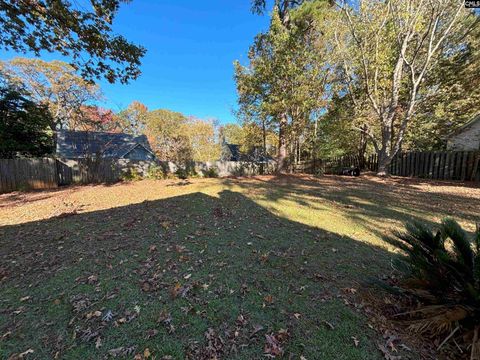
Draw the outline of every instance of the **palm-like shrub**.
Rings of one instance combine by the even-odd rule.
[[[438,230],[434,232],[424,225],[418,222],[406,224],[406,232],[396,232],[393,237],[387,239],[390,243],[404,251],[407,255],[405,262],[409,270],[409,275],[401,284],[402,289],[420,300],[420,306],[412,311],[405,314],[409,316],[411,330],[435,335],[464,329],[463,334],[470,333],[474,340],[474,349],[479,336],[480,324],[480,230],[477,225],[477,230],[473,238],[468,236],[458,223],[452,219],[444,219]]]

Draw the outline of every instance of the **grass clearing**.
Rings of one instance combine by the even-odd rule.
[[[265,358],[265,354],[297,359],[383,359],[376,343],[383,339],[368,326],[368,320],[356,306],[356,290],[369,280],[391,271],[390,261],[394,255],[381,239],[382,235],[410,218],[432,222],[450,214],[472,229],[480,208],[480,190],[447,183],[397,179],[381,180],[373,177],[349,178],[327,176],[319,179],[297,176],[265,177],[250,179],[201,179],[186,181],[143,181],[127,184],[88,186],[33,193],[0,195],[0,293],[0,357],[4,358],[33,349],[27,358],[45,359],[56,358],[81,359],[113,356],[131,358],[209,359],[213,358],[244,359]]]

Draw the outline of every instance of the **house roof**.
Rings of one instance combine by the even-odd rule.
[[[263,148],[258,146],[253,148],[247,153],[242,153],[240,150],[240,145],[236,144],[230,144],[223,142],[224,151],[222,157],[223,160],[232,161],[246,161],[261,162],[265,162],[273,160],[271,156],[263,153]]]
[[[241,157],[240,146],[236,144],[231,144],[225,143],[224,145],[228,150],[228,151],[230,154],[230,161],[239,161]]]
[[[460,127],[450,134],[451,137],[460,133],[464,130],[467,129],[475,123],[479,121],[480,121],[480,114],[477,114],[477,115],[473,117],[473,119],[469,121]]]
[[[88,155],[94,155],[99,154],[103,157],[116,158],[121,158],[130,152],[135,148],[139,146],[143,147],[148,152],[152,153],[147,137],[143,135],[135,137],[133,135],[122,133],[92,132],[84,131],[76,131],[62,130],[57,132],[57,143],[56,152],[57,156],[65,158],[82,158]]]

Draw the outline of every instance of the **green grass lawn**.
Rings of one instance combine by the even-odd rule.
[[[19,201],[12,197],[0,198],[0,240],[0,358],[31,350],[26,359],[95,359],[104,357],[174,359],[264,359],[264,355],[296,359],[383,359],[377,345],[383,338],[369,326],[369,321],[355,305],[356,290],[391,270],[390,261],[395,256],[381,240],[381,235],[407,219],[416,218],[430,221],[452,212],[464,220],[474,219],[479,199],[475,196],[472,208],[461,206],[453,208],[463,195],[405,185],[385,184],[366,179],[344,179],[332,177],[317,181],[303,178],[265,178],[253,180],[215,179],[182,183],[142,181],[138,183],[88,187],[49,192],[33,200],[28,193]],[[441,210],[437,205],[446,198],[451,206]],[[70,209],[70,201],[76,210],[62,213],[57,209]],[[21,220],[22,211],[28,213],[25,220]]]

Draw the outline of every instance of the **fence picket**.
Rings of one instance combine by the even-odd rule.
[[[84,160],[79,160],[68,165],[58,160],[46,158],[47,159],[0,159],[0,193],[12,191],[22,188],[45,189],[75,183],[106,182],[113,182],[119,180],[125,168],[116,161],[104,160],[95,165],[95,170]],[[480,151],[457,151],[455,152],[400,152],[393,157],[389,168],[392,175],[447,180],[480,181]],[[321,159],[305,160],[291,166],[291,171],[317,174],[321,170],[325,173],[332,173],[343,167],[356,167],[363,164],[364,170],[378,171],[378,154],[371,154],[362,161],[359,155],[349,155],[327,159]],[[130,165],[135,166],[134,160]]]

